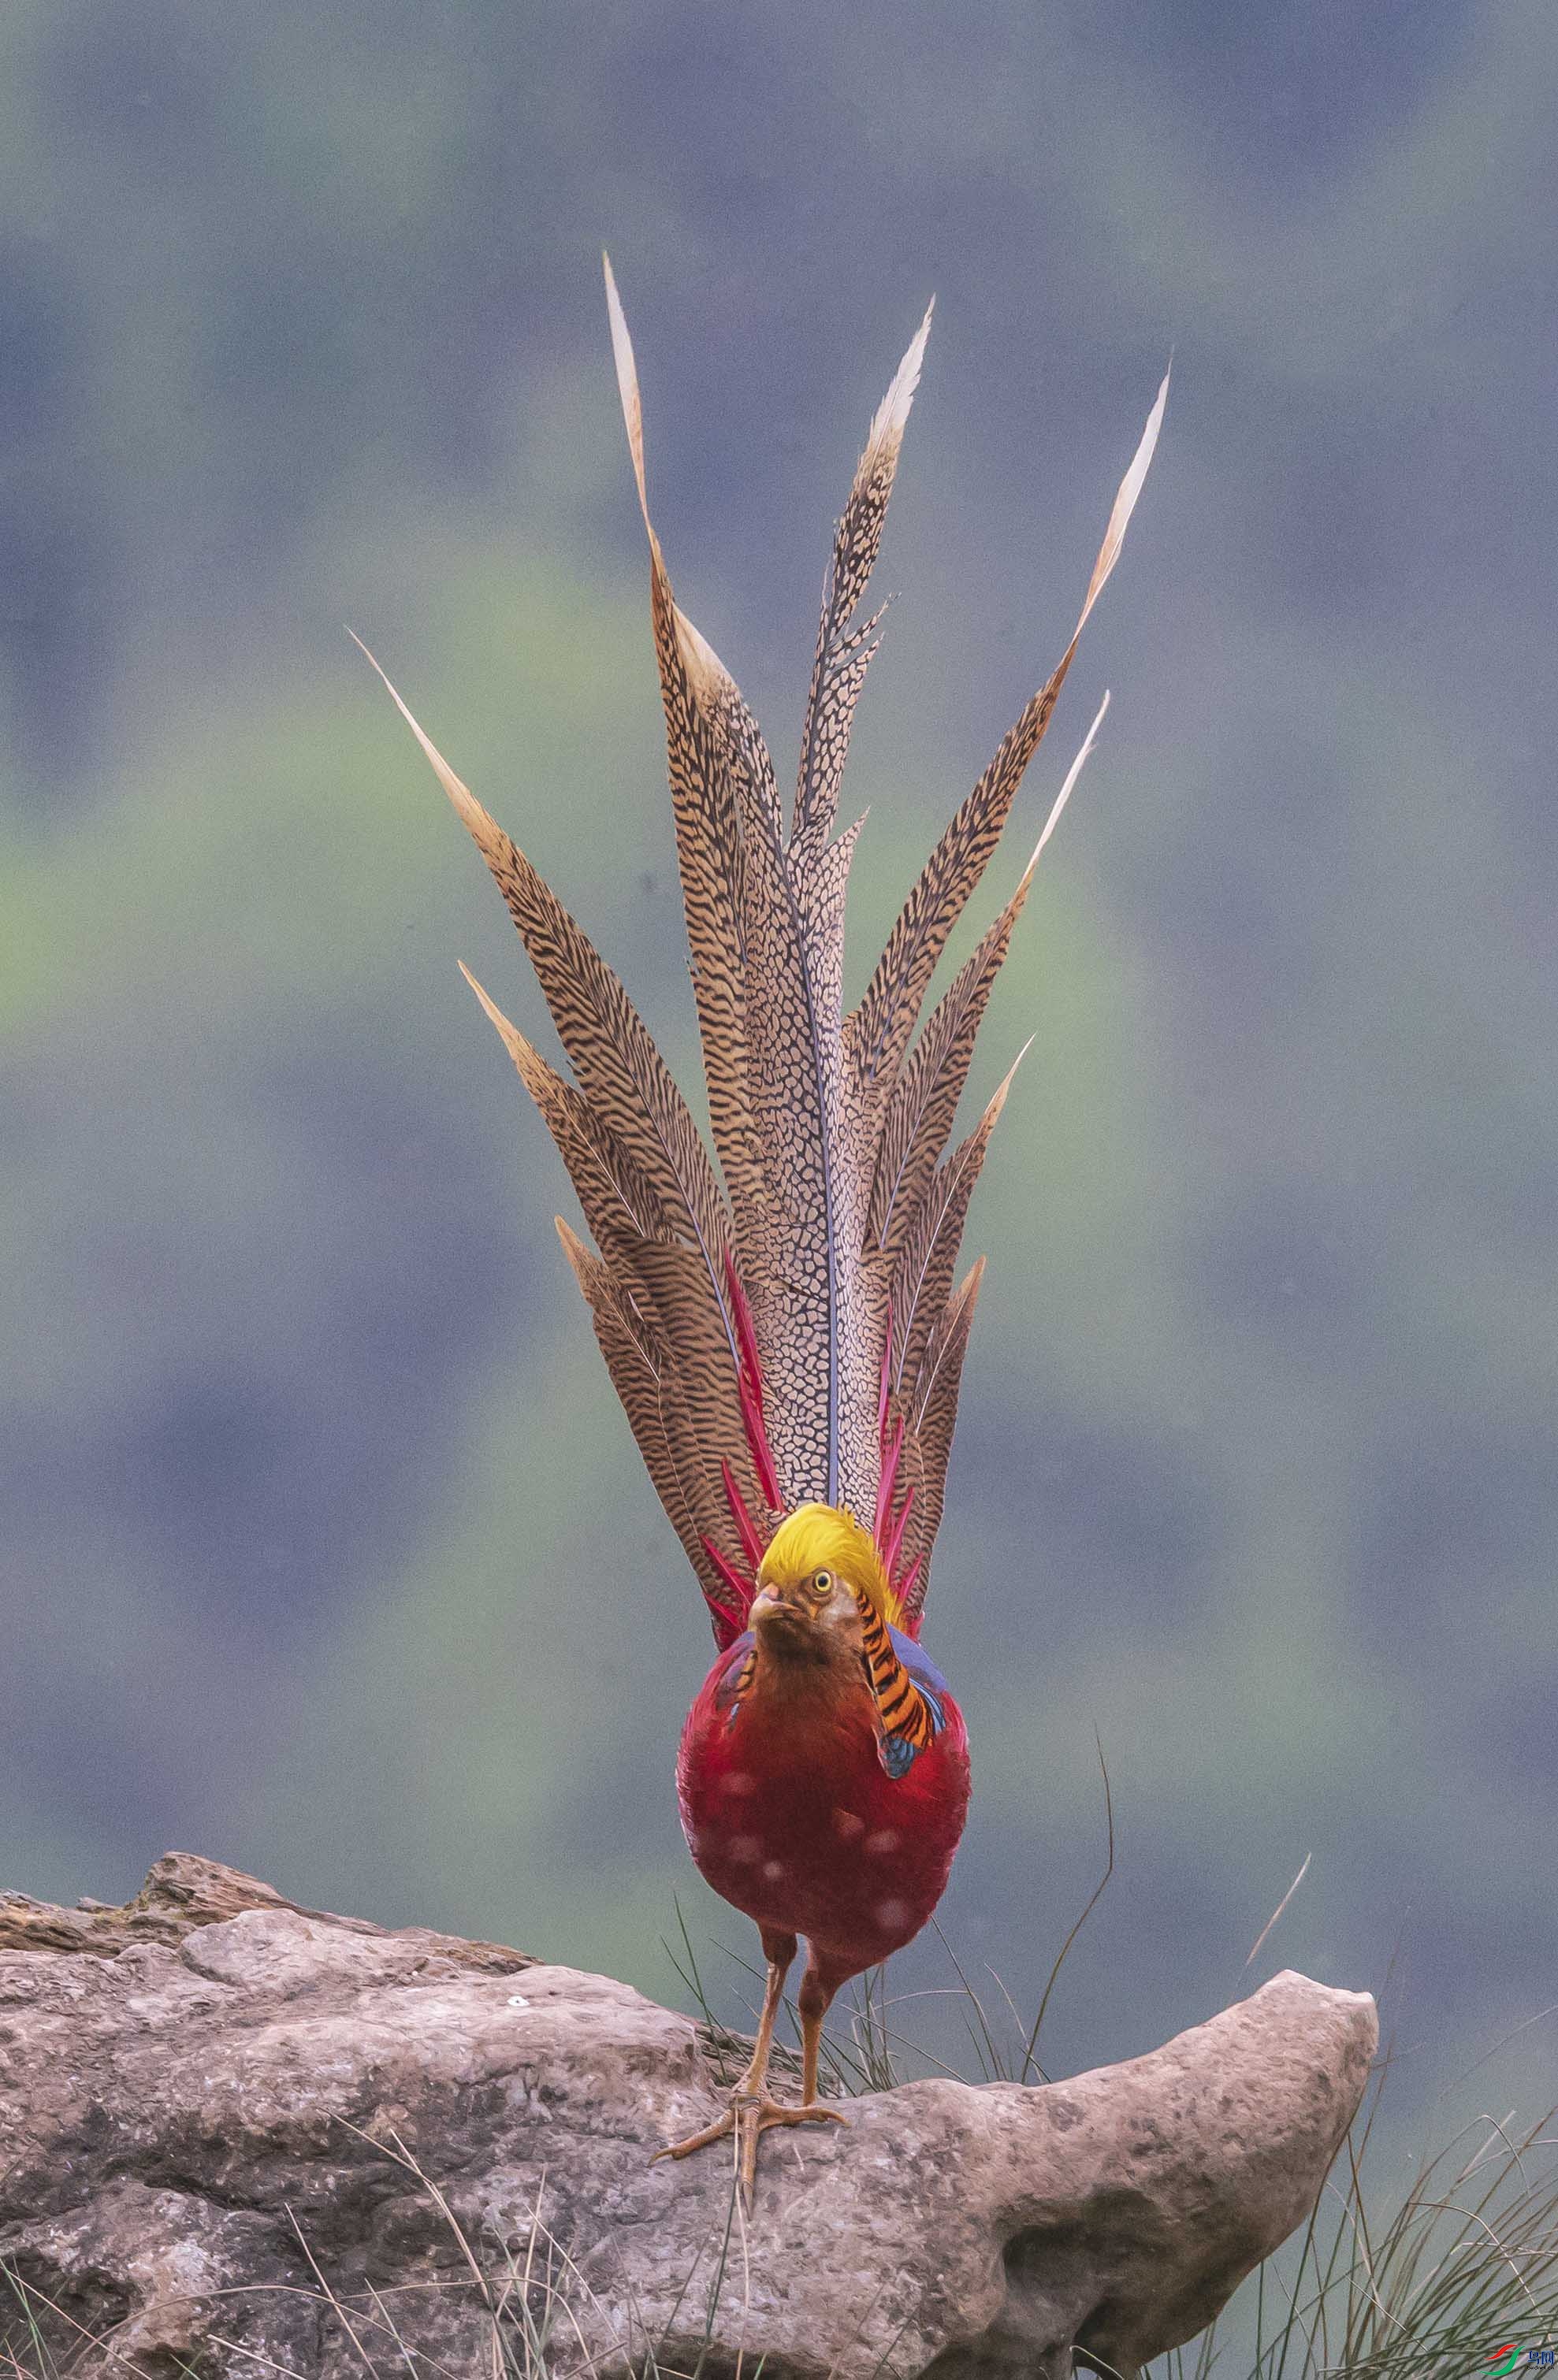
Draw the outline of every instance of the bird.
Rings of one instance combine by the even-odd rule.
[[[499,887],[529,955],[570,1071],[562,1074],[464,970],[564,1160],[589,1236],[555,1222],[639,1454],[701,1589],[718,1651],[682,1730],[676,1769],[680,1816],[694,1863],[715,1892],[758,1925],[767,1977],[752,2056],[718,2119],[657,2153],[676,2159],[728,2139],[743,2203],[751,2207],[761,2137],[773,2129],[845,2120],[820,2095],[822,2027],[836,1992],[912,1940],[938,1906],[963,1830],[971,1790],[968,1729],[948,1682],[919,1642],[962,1376],[985,1259],[955,1278],[965,1219],[1016,1062],[949,1150],[980,1026],[1044,849],[1100,731],[1107,692],[1017,882],[928,1016],[925,1003],[949,938],[986,872],[1124,537],[1157,443],[1169,384],[1165,375],[1113,505],[1076,628],[1056,667],[1023,709],[912,885],[861,999],[846,1013],[842,990],[845,890],[863,820],[835,831],[851,724],[886,606],[861,617],[931,329],[932,300],[873,418],[833,543],[788,818],[764,738],[725,665],[677,603],[649,505],[639,378],[609,257],[605,293],[619,395],[649,551],[651,617],[666,729],[671,798],[712,1152],[623,984],[531,862],[448,765],[383,671],[378,673]],[[784,1989],[803,1938],[800,2098],[792,2106],[773,2096],[768,2075]]]

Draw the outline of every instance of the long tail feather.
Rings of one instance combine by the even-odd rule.
[[[960,1379],[986,1261],[981,1256],[948,1302],[930,1337],[917,1383],[909,1434],[911,1489],[916,1500],[903,1550],[913,1555],[900,1591],[907,1632],[916,1637],[930,1580],[931,1551],[943,1510],[946,1473],[955,1422]]]
[[[853,1350],[868,1338],[857,1172],[845,1143],[840,1053],[843,901],[853,833],[832,844],[811,839],[786,849],[773,771],[760,733],[723,662],[676,606],[647,506],[639,393],[631,343],[608,262],[607,294],[623,410],[651,551],[651,601],[666,716],[682,878],[714,1135],[731,1196],[735,1244],[751,1305],[770,1403],[769,1436],[785,1501],[862,1493],[861,1465],[850,1460],[858,1366]],[[879,417],[877,480],[895,454],[907,398],[900,394]]]
[[[1109,703],[1108,692],[1075,759],[1015,892],[937,1006],[893,1087],[878,1143],[869,1227],[871,1241],[894,1252],[901,1245],[912,1211],[948,1140],[990,994],[1005,958],[1041,856],[1095,742]]]
[[[993,1132],[1029,1041],[1020,1052],[991,1099],[975,1128],[932,1176],[909,1220],[893,1271],[893,1307],[900,1324],[895,1386],[899,1397],[912,1398],[929,1339],[947,1296],[969,1203]]]
[[[858,1419],[874,1391],[864,1250],[863,1189],[844,1112],[841,1038],[843,908],[848,864],[858,829],[815,853],[782,849],[752,817],[746,874],[749,967],[763,996],[749,1007],[753,1110],[767,1195],[753,1221],[748,1278],[765,1376],[772,1388],[773,1456],[787,1500],[869,1504],[874,1467]]]
[[[718,1486],[721,1451],[734,1445],[748,1468],[741,1437],[740,1356],[724,1288],[732,1262],[730,1221],[691,1115],[625,990],[535,869],[444,761],[372,656],[369,656],[503,891],[578,1078],[578,1088],[564,1082],[473,980],[473,986],[552,1132],[602,1253],[597,1258],[565,1230],[564,1245],[595,1318],[597,1336],[648,1469],[708,1594],[718,1585],[703,1543],[727,1525]]]
[[[747,1383],[734,1380],[723,1343],[725,1313],[713,1302],[698,1254],[671,1236],[655,1196],[587,1101],[549,1066],[471,977],[462,969],[509,1051],[560,1151],[601,1256],[581,1271],[571,1233],[563,1239],[574,1269],[612,1346],[607,1359],[625,1368],[639,1402],[623,1401],[652,1477],[671,1460],[684,1508],[683,1543],[698,1540],[719,1516],[713,1477],[736,1484],[729,1461],[717,1462],[714,1451],[734,1442],[740,1428]],[[640,1409],[645,1367],[652,1368],[656,1397],[652,1428]]]
[[[680,1398],[677,1364],[608,1265],[585,1246],[562,1218],[556,1220],[559,1238],[591,1311],[602,1354],[653,1486],[700,1580],[720,1644],[732,1643],[745,1623],[745,1603],[729,1592],[724,1560],[712,1536],[721,1518],[709,1497],[697,1451],[697,1431]]]
[[[627,1234],[669,1236],[673,1220],[662,1199],[617,1138],[577,1089],[563,1080],[490,998],[479,981],[462,965],[461,971],[502,1039],[559,1149],[594,1240],[603,1247],[614,1246]]]
[[[762,736],[718,655],[676,606],[647,504],[641,405],[631,341],[608,261],[607,294],[620,394],[651,559],[651,606],[663,689],[680,865],[713,1135],[730,1194],[735,1245],[752,1305],[771,1411],[769,1435],[784,1501],[861,1492],[861,1479],[847,1459],[853,1380],[849,1352],[864,1333],[852,1175],[837,1124],[843,898],[851,843],[786,852],[777,790]],[[858,560],[870,564],[924,337],[911,350],[873,426],[858,516],[876,514],[874,534],[862,528],[848,576],[859,594]]]
[[[779,806],[760,734],[724,663],[676,604],[647,501],[641,402],[631,341],[608,257],[604,273],[615,368],[633,469],[650,547],[651,619],[665,719],[669,771],[679,867],[713,1139],[732,1199],[737,1241],[746,1258],[744,1224],[762,1192],[748,1083],[743,802],[772,805],[776,833]]]
[[[1165,374],[1135,455],[1118,491],[1077,623],[1060,662],[1006,735],[989,766],[945,831],[904,906],[865,995],[846,1031],[854,1084],[869,1105],[891,1087],[914,1029],[927,989],[945,942],[993,854],[1024,772],[1047,727],[1088,618],[1116,561],[1157,442],[1169,386]]]
[[[874,568],[908,414],[919,381],[934,304],[933,298],[871,424],[836,535],[823,596],[818,644],[803,735],[794,814],[793,836],[826,837],[834,819],[856,702],[877,646],[873,637],[882,614],[855,628],[850,624]]]
[[[619,1138],[691,1245],[698,1248],[722,1311],[722,1273],[729,1245],[729,1222],[712,1167],[689,1111],[624,987],[533,867],[445,762],[367,648],[363,648],[486,862],[520,932],[561,1039],[587,1099]],[[733,1361],[736,1351],[727,1318],[727,1338]]]

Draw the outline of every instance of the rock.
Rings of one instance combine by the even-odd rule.
[[[612,2371],[653,2346],[663,2365],[723,2374],[762,2359],[768,2380],[868,2380],[883,2370],[955,2380],[1070,2374],[1073,2359],[1126,2374],[1204,2326],[1246,2273],[1306,2217],[1362,2093],[1377,2034],[1372,2001],[1290,1973],[1148,2056],[1040,2088],[925,2081],[849,2103],[849,2125],[768,2136],[751,2222],[744,2223],[723,2147],[677,2165],[649,2162],[653,2149],[709,2120],[721,2103],[699,2027],[611,1980],[422,1931],[395,1932],[298,1908],[256,1881],[183,1856],[161,1863],[126,1911],[53,1912],[12,1895],[0,1901],[0,2255],[44,2333],[81,2373],[340,2375],[408,2369],[398,2340],[449,2373],[495,2369],[493,2331],[550,2321],[554,2368]]]
[[[120,1907],[84,1897],[74,1910],[65,1910],[16,1892],[0,1892],[0,1949],[67,1950],[115,1958],[132,1942],[157,1941],[177,1946],[193,1927],[220,1924],[250,1909],[291,1911],[325,1925],[381,1937],[387,1930],[369,1921],[301,1908],[262,1881],[194,1853],[172,1852],[154,1863],[137,1898]],[[396,1938],[436,1944],[443,1954],[484,1972],[506,1973],[530,1962],[525,1955],[505,1948],[412,1929]]]

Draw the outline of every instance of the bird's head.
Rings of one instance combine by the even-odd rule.
[[[762,1558],[749,1619],[761,1645],[784,1658],[832,1661],[841,1651],[855,1656],[861,1648],[861,1604],[870,1604],[891,1623],[900,1621],[900,1607],[886,1576],[871,1536],[845,1510],[811,1501],[797,1508],[780,1525]]]

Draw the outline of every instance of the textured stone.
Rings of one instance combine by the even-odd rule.
[[[723,2149],[677,2165],[649,2162],[653,2148],[706,2122],[721,2103],[698,2027],[613,1981],[424,1932],[394,1933],[298,1908],[209,1863],[172,1863],[188,1884],[182,1933],[153,1879],[130,1911],[159,1901],[152,1937],[124,1912],[91,1911],[91,1939],[76,1940],[68,1912],[46,1912],[0,1937],[0,2258],[37,2297],[79,2368],[253,2374],[266,2362],[308,2379],[406,2367],[387,2324],[449,2371],[492,2369],[492,2322],[552,2313],[557,2369],[618,2366],[651,2343],[665,2365],[719,2374],[762,2356],[770,2380],[925,2372],[951,2380],[1018,2373],[1057,2380],[1079,2359],[1127,2373],[1210,2321],[1244,2274],[1305,2218],[1361,2094],[1377,2034],[1371,2000],[1288,1974],[1149,2056],[1040,2088],[923,2081],[849,2104],[849,2126],[768,2136],[751,2222],[744,2224]]]

